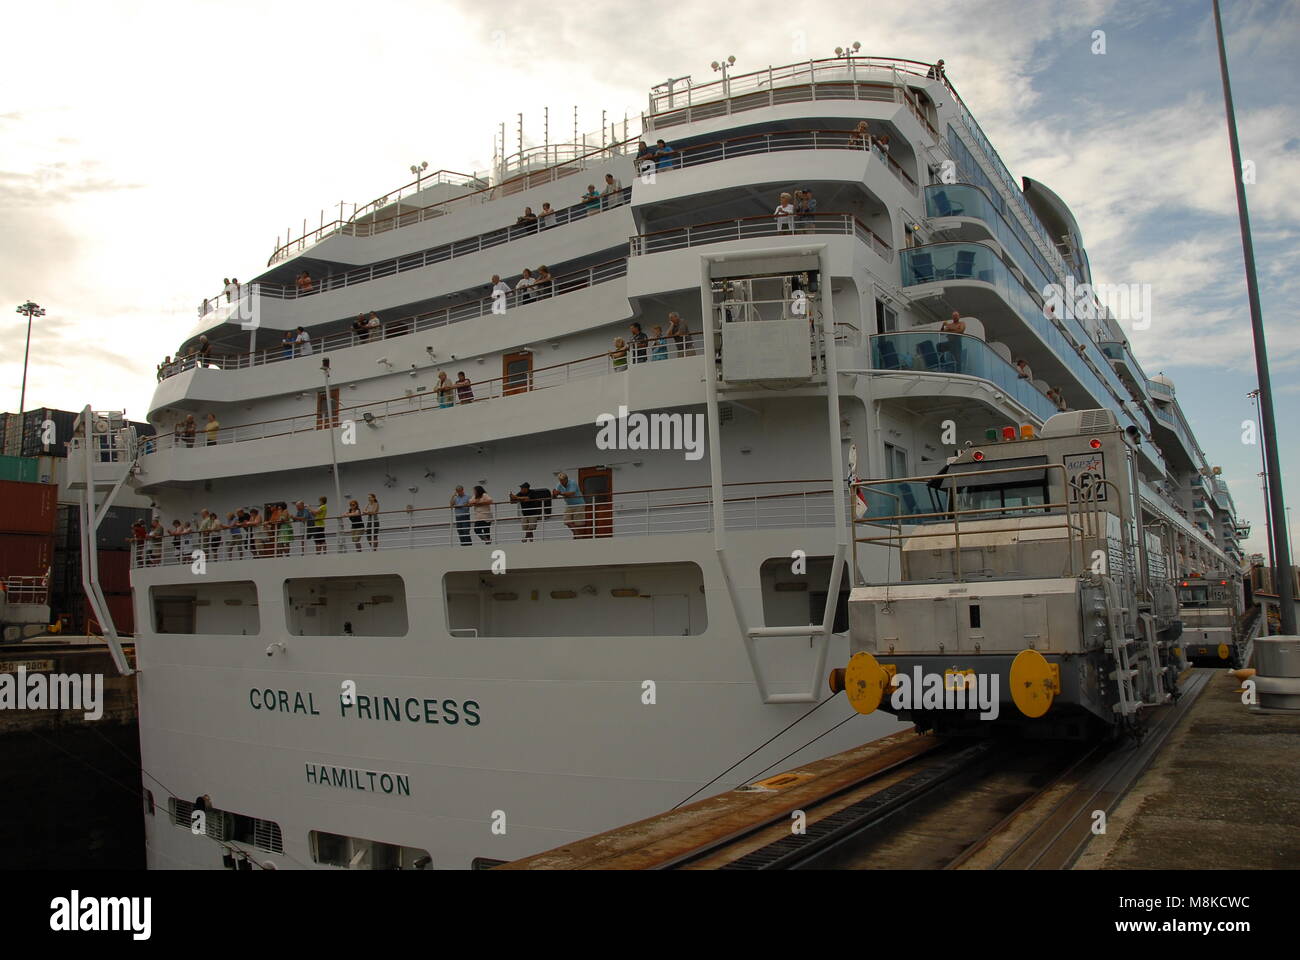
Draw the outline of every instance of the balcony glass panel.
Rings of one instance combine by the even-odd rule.
[[[1015,369],[980,339],[969,336],[942,333],[937,331],[881,334],[871,337],[873,369],[968,375],[990,381],[1040,419],[1045,420],[1057,412],[1056,406],[1027,380],[1020,377]]]

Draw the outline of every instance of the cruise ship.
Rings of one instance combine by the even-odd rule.
[[[849,582],[888,579],[890,551],[851,548],[852,479],[934,475],[969,441],[1040,426],[1059,410],[1107,410],[1136,436],[1143,513],[1164,535],[1173,574],[1240,569],[1242,528],[1223,480],[1194,439],[1169,379],[1145,374],[1110,303],[1095,291],[1080,229],[1065,202],[1044,183],[1012,176],[943,71],[921,61],[850,55],[655,87],[641,116],[571,143],[522,148],[482,174],[433,173],[278,243],[263,272],[209,296],[192,331],[177,331],[148,414],[155,437],[87,407],[71,462],[88,507],[104,510],[124,487],[152,498],[157,524],[134,548],[135,660],[138,682],[148,864],[154,868],[468,869],[509,861],[745,784],[902,729],[890,715],[861,716],[826,688],[828,669],[846,662]]]

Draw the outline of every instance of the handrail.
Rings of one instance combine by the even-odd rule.
[[[404,317],[385,323],[377,334],[361,334],[347,330],[310,341],[310,352],[283,344],[278,347],[268,347],[252,353],[214,355],[202,360],[192,353],[182,357],[160,372],[160,381],[198,365],[220,369],[237,369],[265,364],[420,332],[493,313],[494,297],[485,297],[463,301],[442,309]],[[530,296],[512,291],[505,299],[506,308],[528,305],[534,302],[582,289],[623,276],[627,267],[627,258],[618,258],[560,276],[552,276],[552,292],[539,291]]]
[[[916,182],[889,153],[873,146],[869,149],[853,130],[803,129],[749,134],[690,145],[676,150],[658,162],[660,171],[676,169],[735,157],[797,149],[850,149],[883,157],[887,167],[915,195],[918,191]],[[734,149],[739,145],[760,141],[766,144],[766,149]]]
[[[270,267],[287,258],[292,247],[297,246],[299,252],[335,233],[351,236],[370,236],[423,221],[431,217],[445,215],[453,206],[487,202],[496,198],[497,193],[503,197],[582,171],[592,158],[605,156],[611,159],[628,151],[619,149],[633,142],[637,137],[595,149],[582,156],[547,167],[539,171],[528,171],[460,196],[404,212],[398,211],[386,217],[377,217],[362,224],[357,217],[368,216],[392,202],[400,204],[401,192],[412,184],[384,195],[356,210],[348,220],[336,219],[285,243],[276,248],[266,264]]]
[[[443,403],[437,385],[419,393],[336,407],[333,418],[335,423],[362,418],[367,411],[377,420],[430,409],[442,409],[527,393],[625,369],[624,365],[614,366],[609,351],[574,360],[533,369],[525,373],[471,381],[472,399],[461,399],[457,382],[449,379],[444,392],[449,395]],[[193,443],[187,443],[177,430],[138,439],[137,446],[141,454],[149,454],[161,449],[196,448],[317,431],[325,428],[325,414],[314,412],[217,428],[215,441],[210,442],[199,424]],[[702,348],[702,333],[688,333],[678,342],[663,345],[667,355],[658,360],[695,356]],[[628,344],[626,352],[629,364],[656,362],[653,345],[647,344],[644,361],[632,360],[633,348]],[[433,365],[420,367],[421,372],[432,371]],[[392,410],[389,405],[400,405],[403,409]],[[580,376],[573,376],[572,372],[580,369]],[[287,424],[288,429],[274,429]]]
[[[310,289],[304,290],[292,284],[257,282],[257,292],[261,295],[283,300],[299,299],[416,269],[469,255],[586,218],[592,213],[593,204],[580,202],[546,214],[547,224],[541,224],[542,217],[528,224],[513,224],[413,252],[375,262],[340,274],[314,279]],[[617,201],[611,202],[611,197],[602,196],[599,211],[605,211],[627,203],[631,193],[630,185],[620,191]]]
[[[647,118],[653,120],[682,108],[675,100],[685,100],[687,106],[736,98],[737,93],[760,92],[783,86],[817,82],[816,76],[819,71],[849,74],[828,82],[855,82],[857,70],[910,75],[925,79],[932,64],[912,59],[863,55],[804,60],[776,67],[772,67],[667,92],[651,95]],[[668,104],[660,109],[660,101],[668,100]],[[942,82],[952,89],[945,76]],[[712,96],[715,91],[721,95]]]
[[[852,497],[856,500],[859,489],[885,484],[918,483],[929,484],[934,481],[949,481],[948,509],[936,512],[914,513],[860,517],[855,514],[852,520],[854,526],[869,524],[888,527],[888,521],[896,521],[897,530],[878,536],[860,536],[853,530],[854,569],[857,569],[857,544],[883,542],[901,552],[903,538],[950,537],[954,538],[954,578],[956,582],[964,582],[960,555],[961,517],[979,514],[993,514],[1009,519],[1008,511],[1061,518],[1059,522],[1048,523],[1038,529],[1065,528],[1067,544],[1067,566],[1070,572],[1081,572],[1086,563],[1085,540],[1089,527],[1084,522],[1083,497],[1075,505],[1068,500],[1016,507],[956,508],[956,480],[966,478],[987,479],[990,473],[1039,472],[1060,471],[1064,490],[1079,490],[1070,481],[1063,464],[1044,463],[1026,466],[996,466],[988,470],[938,474],[914,477],[861,480],[850,484]],[[943,530],[903,531],[903,522],[907,520],[918,521],[932,518],[951,519],[951,524],[942,523]],[[1079,566],[1075,567],[1075,534],[1078,538]],[[1092,529],[1095,536],[1100,527],[1094,516]],[[1099,512],[1095,498],[1091,502],[1093,515]],[[1078,515],[1077,522],[1071,519],[1072,505]],[[1063,511],[1059,514],[1049,512],[1058,508]]]
[[[8,603],[44,605],[48,602],[49,586],[49,572],[44,575],[16,575],[0,578],[0,594]]]
[[[812,232],[816,233],[837,232],[845,234],[855,233],[874,248],[886,260],[892,260],[893,247],[852,213],[823,212],[814,214],[794,214],[794,230],[785,230],[772,214],[704,222],[633,235],[629,239],[629,254],[633,256],[696,245],[696,235],[702,233],[707,238],[699,242],[712,243],[734,238],[728,235],[733,231],[722,231],[722,227],[734,227],[735,239],[742,239],[748,236],[765,236],[783,233]],[[685,243],[665,243],[670,236],[685,236]],[[830,231],[820,228],[842,224],[847,228],[840,231]]]
[[[159,537],[132,542],[132,568],[189,564],[194,558],[192,549],[202,549],[208,563],[240,559],[263,559],[348,554],[378,550],[465,545],[486,543],[473,527],[473,507],[452,507],[448,505],[379,512],[373,531],[363,515],[361,524],[353,525],[347,514],[327,516],[319,534],[304,529],[284,539],[273,522],[265,519],[254,525],[236,525],[240,535],[232,535],[224,522],[219,545],[198,529],[178,535],[165,530]],[[582,518],[565,518],[563,502],[553,503],[552,513],[503,515],[501,509],[511,505],[509,499],[493,503],[489,534],[491,544],[522,542],[525,531],[520,521],[534,515],[538,521],[531,540],[569,540],[711,531],[713,525],[712,504],[705,485],[584,496],[586,509]],[[834,525],[833,487],[789,492],[728,497],[724,501],[724,523],[730,528],[824,527]],[[831,483],[827,481],[790,480],[727,484],[733,486]],[[298,525],[306,521],[292,516],[277,522]],[[669,495],[655,501],[653,494]]]

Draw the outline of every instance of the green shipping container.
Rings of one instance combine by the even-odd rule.
[[[36,458],[0,455],[0,480],[24,482],[39,482],[38,468],[40,464]]]

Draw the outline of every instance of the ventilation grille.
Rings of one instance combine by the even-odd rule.
[[[728,423],[734,419],[734,409],[732,405],[728,403],[720,403],[718,408],[719,414],[719,423],[722,424]]]

